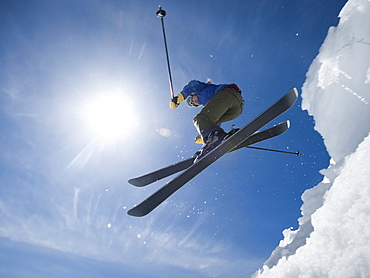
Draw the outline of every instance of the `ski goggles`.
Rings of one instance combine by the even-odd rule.
[[[193,96],[196,96],[194,95],[190,95],[186,98],[185,102],[188,107],[192,108],[200,106],[199,104],[195,104],[193,101]]]

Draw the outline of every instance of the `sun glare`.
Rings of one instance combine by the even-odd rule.
[[[130,124],[132,121],[132,110],[127,103],[123,97],[119,96],[105,96],[95,100],[87,107],[87,111],[86,115],[89,128],[95,135],[103,139],[108,140],[115,140],[124,136],[130,128]]]

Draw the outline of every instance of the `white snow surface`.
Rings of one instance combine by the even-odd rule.
[[[316,130],[321,134],[329,154],[332,158],[330,166],[320,172],[324,175],[323,181],[314,187],[305,191],[302,196],[303,204],[301,208],[302,217],[298,219],[299,227],[295,232],[289,228],[283,231],[284,238],[272,253],[262,268],[253,275],[254,278],[261,277],[370,277],[370,132],[370,0],[349,0],[339,14],[340,21],[337,27],[331,27],[319,53],[309,68],[302,90],[302,108],[314,117]]]

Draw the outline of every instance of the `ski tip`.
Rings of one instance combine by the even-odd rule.
[[[296,87],[295,87],[292,89],[295,93],[296,97],[298,97],[298,91]]]
[[[286,127],[286,129],[289,129],[290,125],[290,121],[288,120],[285,121],[280,123],[274,126],[277,126]]]

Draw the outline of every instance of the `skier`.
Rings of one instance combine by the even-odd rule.
[[[244,101],[241,95],[241,91],[236,84],[222,84],[218,85],[214,84],[209,80],[205,83],[197,80],[192,80],[186,85],[178,95],[173,97],[170,101],[170,107],[173,109],[177,108],[183,100],[190,108],[204,106],[201,110],[194,118],[193,123],[201,137],[196,139],[196,142],[204,144],[197,156],[197,160],[202,157],[220,144],[227,134],[220,126],[220,124],[237,118],[243,112]]]

